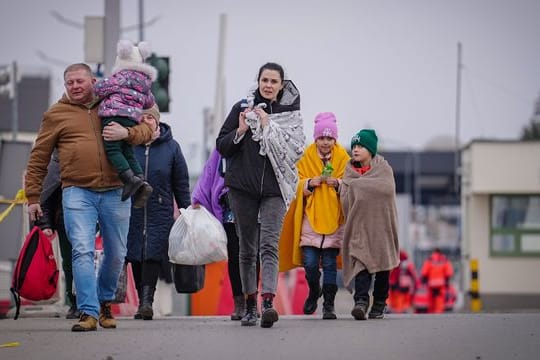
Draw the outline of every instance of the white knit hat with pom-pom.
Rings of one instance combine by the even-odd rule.
[[[136,47],[130,40],[119,40],[117,47],[117,55],[114,66],[112,70],[112,74],[124,70],[136,70],[147,74],[153,82],[157,77],[157,70],[152,66],[143,61],[151,55],[151,50],[149,42],[140,42]]]

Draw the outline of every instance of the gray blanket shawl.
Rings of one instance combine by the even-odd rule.
[[[351,161],[347,164],[340,193],[340,198],[346,220],[344,238],[342,246],[343,266],[343,280],[346,287],[350,289],[354,286],[354,278],[361,271],[366,269],[370,273],[394,269],[399,263],[398,227],[395,200],[395,183],[392,169],[386,160],[380,155],[376,155],[371,162],[371,169],[362,176],[354,170]]]
[[[298,174],[296,164],[303,155],[305,143],[305,136],[303,130],[303,121],[300,111],[291,111],[267,115],[270,121],[267,126],[263,128],[260,124],[260,120],[254,112],[249,113],[246,117],[246,122],[250,127],[253,135],[252,139],[260,143],[260,155],[267,156],[271,163],[287,209],[295,196],[298,179]]]

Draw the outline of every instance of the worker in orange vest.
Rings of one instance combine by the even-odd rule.
[[[408,253],[404,250],[400,250],[399,256],[400,258],[400,264],[391,271],[389,279],[390,287],[388,302],[389,310],[394,313],[403,313],[408,312],[411,308],[413,295],[415,290],[417,279],[416,270],[413,263],[408,260]]]
[[[412,305],[415,313],[421,314],[428,313],[430,302],[430,297],[429,292],[427,286],[418,279],[416,286],[414,294],[412,298]]]
[[[445,299],[450,280],[453,274],[453,268],[450,262],[440,250],[439,248],[435,248],[433,252],[427,260],[423,264],[421,271],[422,282],[427,285],[430,297],[430,306],[428,312],[433,313],[440,313],[444,312],[445,306]]]
[[[454,306],[457,299],[457,292],[455,287],[451,284],[449,284],[449,285],[446,292],[445,299],[445,305],[444,311],[447,312],[451,312],[454,310]]]

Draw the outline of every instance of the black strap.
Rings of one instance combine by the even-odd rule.
[[[10,288],[10,290],[13,296],[16,306],[16,312],[14,318],[14,320],[17,320],[19,316],[20,312],[20,308],[21,304],[20,296],[17,290],[13,288]]]

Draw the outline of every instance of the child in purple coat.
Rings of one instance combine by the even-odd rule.
[[[103,128],[113,121],[129,129],[141,122],[143,110],[151,108],[155,104],[155,100],[151,90],[151,85],[157,76],[157,70],[143,61],[151,54],[148,42],[142,42],[135,46],[129,40],[119,40],[117,47],[117,55],[111,76],[100,80],[95,86],[95,93],[101,100],[98,114],[103,119]],[[118,172],[120,178],[124,184],[122,199],[124,201],[134,195],[134,208],[143,207],[152,192],[152,187],[143,179],[142,170],[134,155],[132,146],[124,140],[118,141],[104,141],[105,150],[109,160]]]
[[[245,299],[242,290],[239,268],[239,241],[234,222],[234,216],[228,202],[228,189],[224,185],[224,180],[223,176],[225,171],[224,160],[215,148],[210,155],[198,180],[193,189],[192,196],[192,204],[195,209],[201,205],[213,214],[223,224],[227,237],[228,263],[228,273],[232,291],[234,304],[234,310],[231,316],[231,320],[241,320],[245,313]]]

